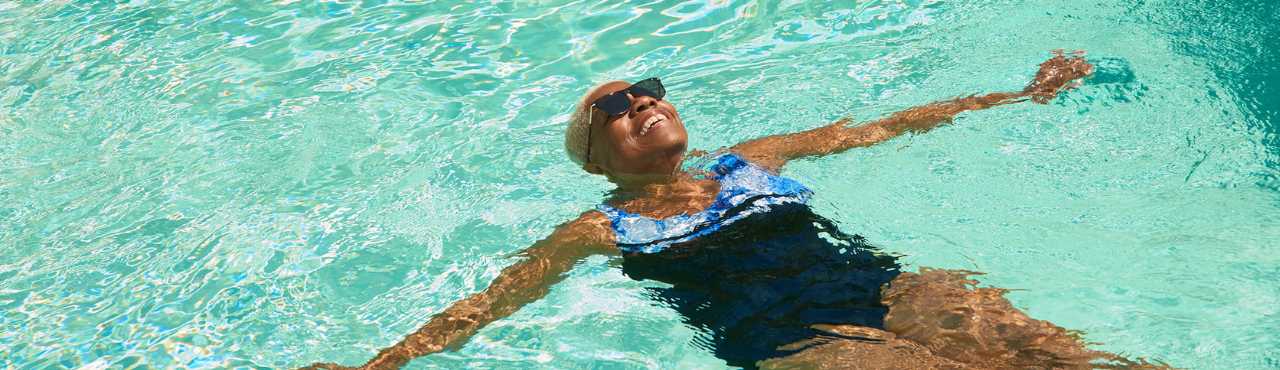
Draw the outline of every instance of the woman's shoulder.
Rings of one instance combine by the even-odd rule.
[[[616,242],[611,226],[609,217],[600,211],[596,210],[589,210],[581,214],[576,218],[560,225],[549,238],[559,243],[570,245],[589,247],[612,248]]]
[[[756,167],[763,167],[759,164],[755,163],[749,158],[735,151],[731,148],[722,148],[711,151],[695,150],[690,152],[686,158],[684,169],[688,173],[708,175],[711,177],[716,178],[737,170],[753,165]]]

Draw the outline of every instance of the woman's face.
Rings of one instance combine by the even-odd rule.
[[[611,116],[599,109],[592,108],[591,137],[589,141],[590,153],[587,164],[589,169],[594,164],[602,172],[616,176],[625,175],[670,175],[679,165],[687,146],[687,133],[675,107],[668,102],[651,97],[627,94],[631,107],[620,115]],[[625,89],[632,84],[622,81],[615,81],[598,86],[587,98],[588,104],[603,96]]]

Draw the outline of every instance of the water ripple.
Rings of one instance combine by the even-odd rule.
[[[282,1],[245,4],[216,1],[147,2],[0,2],[0,353],[16,368],[85,367],[284,368],[320,360],[356,363],[417,327],[425,318],[486,285],[518,250],[598,201],[607,184],[585,177],[562,157],[561,130],[572,103],[592,82],[663,76],[698,148],[714,148],[759,135],[807,128],[848,114],[861,121],[943,97],[1022,87],[1049,48],[1088,48],[1101,70],[1087,85],[1048,106],[1023,106],[962,116],[954,127],[844,156],[798,163],[788,172],[820,190],[819,211],[920,265],[982,269],[992,284],[1027,289],[1010,297],[1033,314],[1083,331],[1110,350],[1160,359],[1184,367],[1275,366],[1277,269],[1275,126],[1265,91],[1275,80],[1261,68],[1276,58],[1263,47],[1276,33],[1263,3],[1239,21],[1211,22],[1250,5],[993,2],[869,1],[849,5],[798,2],[698,1],[503,3]],[[715,368],[724,363],[691,345],[700,335],[642,294],[648,283],[623,278],[605,259],[592,259],[540,301],[483,331],[462,351],[421,359],[413,365],[443,367],[528,367]]]

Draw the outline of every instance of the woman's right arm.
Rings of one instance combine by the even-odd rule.
[[[398,343],[382,350],[373,358],[359,368],[364,369],[397,369],[414,358],[448,349],[457,349],[485,325],[516,312],[519,308],[544,296],[552,285],[560,281],[576,263],[591,255],[612,252],[614,243],[608,219],[602,214],[592,211],[584,214],[575,220],[560,226],[547,238],[536,243],[520,253],[526,258],[504,269],[486,290],[456,302]],[[305,369],[337,369],[346,367],[330,363],[317,363]]]

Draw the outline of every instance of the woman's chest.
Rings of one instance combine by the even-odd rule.
[[[720,189],[719,184],[712,180],[694,180],[686,182],[647,189],[644,193],[619,203],[618,208],[626,211],[632,214],[658,220],[669,218],[673,216],[699,213],[707,209],[715,202]]]

